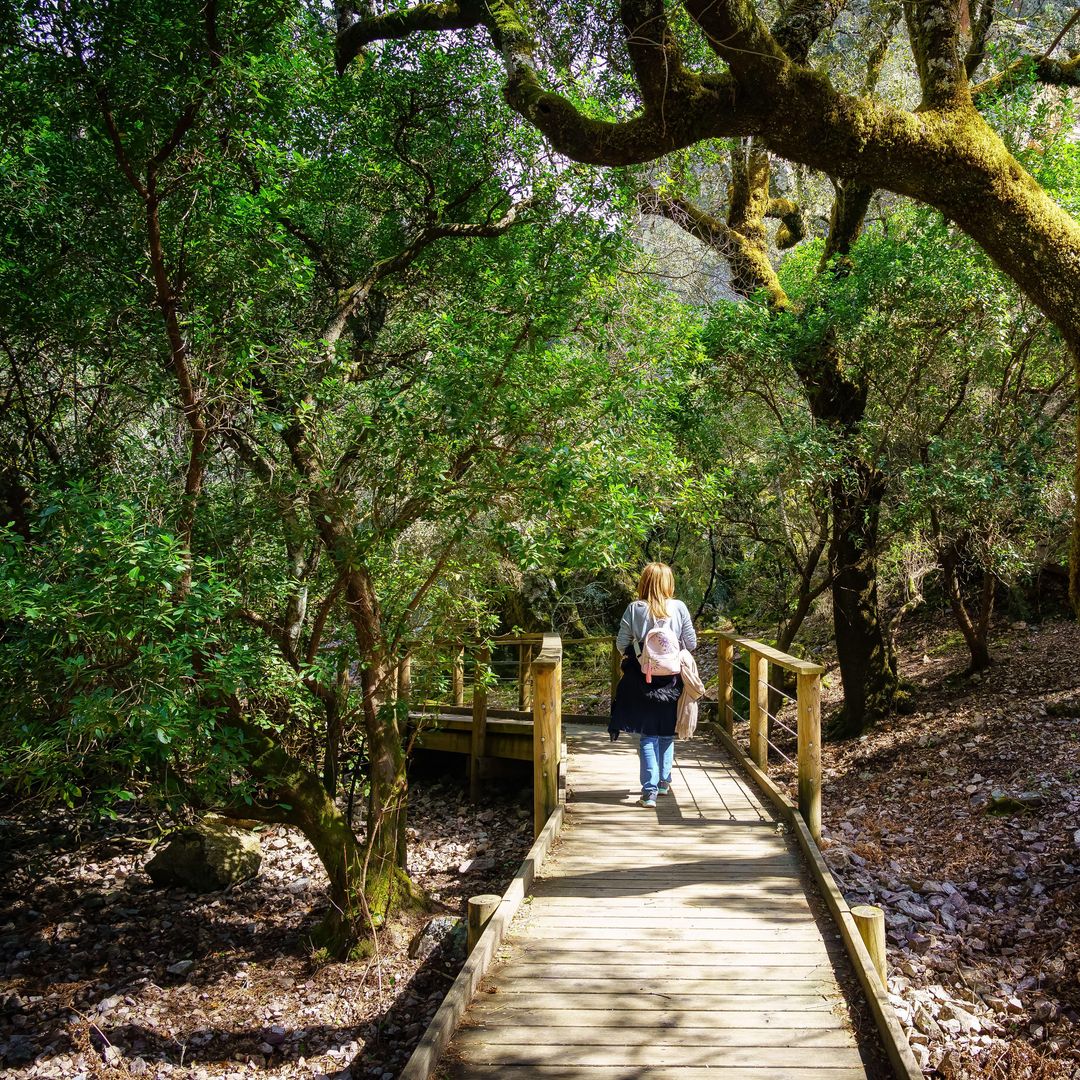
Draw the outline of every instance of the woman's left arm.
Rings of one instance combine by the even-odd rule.
[[[685,604],[680,601],[682,607],[683,623],[683,631],[681,637],[681,642],[683,647],[691,652],[695,650],[697,646],[697,637],[689,611]]]

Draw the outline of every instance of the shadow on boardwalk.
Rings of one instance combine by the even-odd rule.
[[[567,821],[562,836],[452,1044],[441,1075],[456,1078],[544,1078],[724,1080],[835,1080],[889,1075],[871,1044],[863,1050],[837,976],[830,923],[817,918],[796,849],[753,790],[719,751],[698,740],[679,744],[671,792],[653,810],[636,806],[637,749],[630,739],[611,744],[603,733],[578,735],[572,744]]]

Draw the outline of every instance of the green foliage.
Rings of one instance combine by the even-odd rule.
[[[273,684],[276,665],[241,641],[229,640],[222,623],[236,600],[234,587],[219,577],[209,561],[200,561],[191,590],[179,601],[176,594],[185,563],[176,537],[146,523],[140,507],[104,499],[81,485],[58,494],[40,511],[29,539],[7,530],[0,533],[0,622],[4,636],[0,675],[9,691],[0,707],[0,777],[14,795],[63,800],[69,806],[89,795],[102,804],[130,800],[151,775],[165,782],[174,766],[199,763],[183,775],[205,797],[219,796],[237,762],[235,742],[213,701],[218,691]]]

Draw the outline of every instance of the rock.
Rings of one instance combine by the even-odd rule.
[[[1046,999],[1042,999],[1034,1003],[1032,1012],[1036,1020],[1043,1021],[1052,1019],[1056,1016],[1058,1009],[1055,1002]]]
[[[24,1065],[34,1060],[36,1054],[35,1045],[22,1036],[14,1035],[8,1040],[6,1047],[0,1042],[0,1059],[10,1066]]]
[[[198,893],[220,890],[252,877],[258,873],[262,859],[259,839],[249,832],[236,828],[220,819],[207,818],[195,825],[172,833],[144,867],[157,887],[178,887]]]
[[[981,1021],[969,1012],[961,1008],[952,1002],[945,1002],[942,1006],[942,1015],[948,1019],[957,1022],[964,1031],[977,1033],[981,1031],[982,1027]]]
[[[196,963],[192,960],[182,960],[172,964],[167,967],[166,971],[170,974],[181,977],[186,976],[194,967]]]
[[[923,1005],[919,1003],[914,1012],[914,1025],[916,1029],[931,1038],[941,1038],[941,1030],[928,1009]]]
[[[903,899],[898,901],[896,906],[907,915],[918,921],[927,921],[932,919],[933,915],[930,909],[923,905]]]
[[[450,937],[451,947],[455,948],[460,944],[462,950],[464,949],[466,930],[463,920],[459,917],[442,915],[430,919],[413,938],[409,947],[409,957],[415,959],[426,959]]]

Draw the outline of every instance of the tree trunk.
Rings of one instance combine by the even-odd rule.
[[[955,541],[939,542],[938,553],[953,616],[969,650],[970,660],[966,673],[973,674],[989,667],[993,663],[988,646],[988,637],[997,580],[991,572],[984,570],[980,599],[980,608],[978,618],[973,620],[963,596],[958,564],[958,553]]]
[[[222,809],[227,814],[287,824],[298,829],[313,846],[329,878],[329,910],[311,934],[312,944],[337,960],[366,952],[373,933],[396,908],[421,901],[423,897],[396,865],[396,822],[384,816],[374,829],[371,814],[366,842],[360,845],[342,812],[326,791],[318,774],[301,764],[274,741],[271,735],[242,718],[239,703],[232,703],[230,722],[241,731],[249,757],[247,770],[266,795],[266,802],[238,803]],[[389,860],[384,853],[384,837],[393,836]]]
[[[863,461],[853,462],[856,483],[842,476],[831,484],[834,513],[834,532],[830,555],[833,576],[832,591],[835,641],[844,690],[844,707],[830,726],[831,737],[850,737],[860,734],[892,709],[900,689],[895,662],[878,609],[877,582],[877,552],[879,512],[886,485],[884,476]]]

